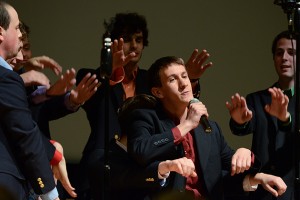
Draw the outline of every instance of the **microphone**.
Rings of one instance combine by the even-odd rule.
[[[200,122],[203,127],[205,132],[207,133],[211,133],[212,131],[212,129],[210,125],[206,115],[202,115],[200,118]],[[190,100],[189,105],[190,107],[190,104],[200,102],[197,98],[192,98],[194,99]]]
[[[111,75],[112,71],[112,59],[111,44],[111,40],[110,36],[108,32],[106,32],[103,36],[103,46],[101,50],[101,54],[100,71],[100,77],[103,79],[107,78],[109,79]]]

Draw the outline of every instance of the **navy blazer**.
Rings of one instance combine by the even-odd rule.
[[[175,126],[174,122],[165,115],[159,106],[157,110],[145,109],[139,109],[132,111],[127,121],[128,127],[128,150],[132,157],[141,165],[145,166],[156,160],[169,160],[184,157],[183,146],[181,145],[175,145],[172,130]],[[234,152],[227,144],[223,136],[219,127],[216,122],[210,121],[212,128],[212,132],[209,134],[205,133],[201,125],[194,129],[192,133],[196,147],[195,151],[197,158],[195,159],[201,162],[195,166],[199,166],[202,178],[204,182],[204,188],[206,191],[209,199],[219,200],[223,198],[222,179],[222,170],[230,171],[231,167],[231,159],[234,153]],[[168,187],[176,190],[183,191],[185,190],[185,178],[177,173],[171,173],[169,180]],[[242,191],[242,182],[237,190]]]
[[[0,173],[6,173],[22,180],[28,180],[36,194],[45,194],[55,187],[53,176],[45,151],[40,132],[38,127],[32,118],[31,112],[28,107],[27,97],[24,83],[20,76],[16,73],[0,66],[0,161]]]
[[[76,79],[76,81],[78,84],[87,73],[96,74],[98,79],[102,84],[98,89],[96,93],[87,101],[85,103],[82,107],[86,113],[89,123],[91,131],[88,141],[84,149],[83,154],[89,154],[96,149],[104,149],[104,143],[105,123],[109,122],[109,134],[110,140],[114,138],[115,134],[120,136],[121,133],[117,115],[117,111],[122,104],[124,100],[123,99],[124,91],[121,83],[108,87],[110,88],[109,93],[110,92],[108,106],[109,104],[109,119],[105,118],[105,107],[107,102],[105,102],[105,93],[107,86],[103,80],[99,76],[100,72],[100,68],[95,69],[79,69]],[[138,69],[136,80],[136,94],[149,94],[147,83],[147,71],[142,69]]]
[[[282,127],[277,118],[268,114],[264,109],[265,105],[271,103],[271,96],[267,89],[246,95],[247,106],[252,111],[253,115],[252,119],[246,125],[239,125],[232,119],[230,119],[230,127],[234,135],[245,135],[253,133],[252,144],[252,150],[254,154],[258,156],[262,164],[262,172],[280,176],[288,186],[286,191],[279,199],[289,200],[293,194],[295,177],[294,164],[294,139],[293,126]],[[268,200],[273,197],[266,191],[259,187],[257,191],[250,194],[254,196],[254,199],[261,199],[262,197],[269,196]],[[288,110],[291,114],[292,118],[292,124],[295,124],[295,96],[289,100]],[[272,87],[276,85],[275,83]]]

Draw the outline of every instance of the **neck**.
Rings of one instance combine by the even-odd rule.
[[[294,79],[286,80],[279,79],[278,82],[280,89],[285,90],[286,90],[290,89],[294,87]]]
[[[168,101],[167,103],[163,103],[163,106],[167,114],[171,118],[175,121],[181,122],[181,121],[186,119],[188,108],[187,110],[187,106],[183,105],[184,106],[180,106],[176,105],[176,106],[171,105]]]
[[[125,76],[125,77],[128,81],[133,80],[133,71],[138,67],[137,63],[133,63],[129,62],[128,64],[124,66]]]

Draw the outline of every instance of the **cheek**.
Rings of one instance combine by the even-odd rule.
[[[130,49],[130,45],[126,43],[124,43],[123,48],[124,53],[127,55],[128,54]]]

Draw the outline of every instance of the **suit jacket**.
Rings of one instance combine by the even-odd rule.
[[[284,180],[288,187],[286,192],[277,199],[291,199],[292,194],[294,187],[294,180],[295,176],[294,172],[293,153],[293,146],[294,142],[293,137],[294,133],[292,131],[294,128],[290,126],[286,127],[282,127],[277,118],[272,116],[265,112],[264,106],[271,103],[271,96],[267,89],[246,95],[247,106],[253,113],[252,119],[246,124],[241,126],[234,122],[232,118],[230,121],[230,127],[233,133],[237,135],[245,135],[253,133],[252,144],[252,152],[259,157],[262,164],[262,172],[268,173],[279,176]],[[267,192],[260,188],[256,192],[250,193],[253,195],[253,199],[272,199],[272,196]],[[293,121],[293,125],[295,122],[295,97],[291,97],[288,107],[288,110],[291,114]],[[275,83],[272,87],[276,85]]]
[[[49,124],[50,121],[59,119],[65,116],[74,112],[68,109],[65,104],[65,95],[61,95],[59,96],[55,96],[40,103],[36,104],[32,103],[29,99],[30,110],[32,111],[33,118],[37,123],[41,132],[49,139],[51,139]]]
[[[24,84],[20,76],[16,73],[0,66],[0,145],[0,158],[1,162],[0,169],[0,173],[7,173],[19,179],[29,181],[36,194],[45,194],[55,187],[53,176],[41,137],[39,129],[35,122],[33,120],[28,105],[26,92]]]
[[[174,138],[171,130],[176,126],[172,120],[165,115],[159,106],[156,110],[146,109],[138,109],[132,112],[131,113],[127,121],[128,127],[128,151],[135,160],[144,166],[156,160],[169,160],[184,157],[183,146],[174,144]],[[199,166],[201,174],[204,184],[204,189],[207,193],[209,199],[219,200],[223,198],[222,183],[222,170],[230,171],[231,165],[231,159],[234,152],[227,144],[223,136],[219,127],[216,122],[210,121],[213,131],[209,134],[205,133],[201,125],[193,130],[192,136],[193,135],[196,146],[196,160],[200,161],[194,165]],[[167,189],[183,191],[185,190],[185,178],[177,173],[171,173]],[[240,181],[240,188],[235,188],[238,190],[242,190],[242,184]]]
[[[113,142],[110,149],[110,198],[108,199],[115,200],[121,199],[126,200],[135,200],[150,199],[150,193],[156,193],[162,189],[160,184],[162,180],[158,178],[158,168],[159,162],[157,161],[151,163],[145,167],[140,166],[134,161],[130,157],[128,153],[114,142]]]
[[[122,104],[124,100],[123,98],[124,92],[123,88],[121,83],[109,87],[109,100],[108,104],[109,114],[108,120],[105,115],[105,110],[106,104],[105,97],[105,93],[107,90],[107,85],[105,81],[99,77],[100,72],[100,68],[95,69],[79,69],[76,79],[76,81],[78,84],[87,73],[96,74],[98,79],[102,84],[97,91],[82,107],[86,113],[88,121],[90,125],[91,131],[89,138],[84,150],[84,154],[89,153],[96,149],[104,149],[104,143],[105,123],[109,122],[109,134],[110,140],[113,139],[116,134],[120,136],[120,129],[118,121],[117,114],[118,109]],[[147,71],[142,69],[138,69],[136,80],[136,94],[149,94],[147,84]]]

